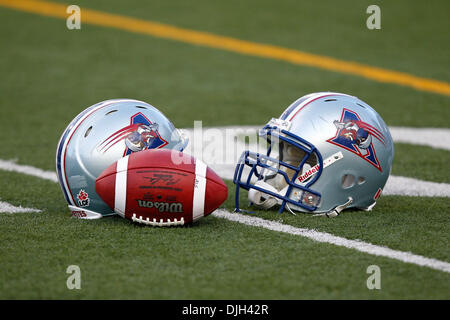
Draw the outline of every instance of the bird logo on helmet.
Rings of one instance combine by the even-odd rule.
[[[382,133],[371,125],[362,121],[356,112],[343,108],[342,115],[340,121],[336,120],[333,122],[337,129],[336,136],[326,141],[328,142],[341,147],[357,155],[371,164],[381,171],[382,169],[377,157],[375,149],[372,142],[372,136],[378,140],[383,144],[385,139]]]
[[[158,123],[153,123],[145,116],[141,112],[134,114],[131,118],[131,124],[118,130],[112,134],[100,144],[98,148],[100,152],[104,153],[121,141],[125,140],[125,145],[126,147],[123,156],[146,149],[157,149],[166,146],[169,142],[162,138],[158,130],[159,126]]]

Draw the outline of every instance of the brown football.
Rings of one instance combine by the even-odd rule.
[[[210,214],[226,200],[228,193],[228,188],[219,176],[203,162],[185,153],[166,149],[152,149],[134,153],[120,159],[102,172],[96,181],[96,191],[103,200],[119,215],[135,222],[155,226],[172,226],[188,224]]]

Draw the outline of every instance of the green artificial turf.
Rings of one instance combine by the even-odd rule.
[[[449,299],[450,279],[448,273],[310,240],[302,237],[252,227],[210,216],[189,227],[173,228],[144,227],[118,217],[89,221],[71,218],[58,183],[0,170],[0,200],[18,206],[41,209],[39,213],[0,213],[0,299]],[[389,126],[449,128],[449,97],[349,75],[229,52],[82,23],[82,30],[68,31],[63,19],[50,18],[0,7],[0,39],[3,44],[0,51],[0,158],[54,172],[56,144],[63,130],[76,115],[90,105],[110,98],[133,98],[146,101],[159,108],[180,128],[191,128],[195,120],[202,120],[204,127],[234,125],[262,125],[279,114],[293,101],[307,93],[327,90],[352,94],[373,105]],[[414,2],[404,1],[303,1],[179,1],[80,1],[79,6],[226,36],[285,47],[449,82],[448,1]],[[256,211],[256,216],[294,226],[316,230],[449,262],[449,198],[382,196],[372,212],[349,211],[334,219]],[[437,182],[450,183],[449,151],[414,145],[396,143],[392,174]],[[372,31],[365,28],[368,4],[379,4],[382,11],[382,29]],[[381,268],[382,290],[370,290],[366,287],[367,269],[372,264]],[[81,290],[69,290],[66,285],[69,265],[79,265],[81,272]],[[228,180],[229,197],[221,208],[234,210],[234,185]],[[242,192],[241,203],[247,203]]]

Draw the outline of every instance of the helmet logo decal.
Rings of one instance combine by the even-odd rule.
[[[123,128],[117,131],[110,136],[99,145],[99,150],[104,153],[117,143],[123,140],[125,141],[125,147],[124,156],[129,155],[129,154],[147,149],[155,149],[162,148],[169,143],[160,136],[157,123],[153,123],[140,112],[131,117],[130,125]]]
[[[128,155],[134,152],[141,151],[145,149],[155,149],[162,148],[169,143],[161,137],[159,133],[158,128],[159,127],[157,123],[153,123],[148,119],[140,112],[132,116],[131,121],[131,125],[138,125],[137,130],[131,133],[127,136],[125,140],[127,148],[124,155]]]
[[[374,138],[378,140],[384,145],[384,137],[382,133],[371,125],[361,120],[356,112],[344,108],[342,112],[341,119],[333,122],[337,130],[335,137],[329,139],[326,141],[343,148],[355,154],[368,162],[382,172],[381,166],[376,155],[375,149],[371,140]]]
[[[86,193],[82,188],[77,195],[78,203],[80,207],[84,207],[89,205],[90,201],[87,191]]]

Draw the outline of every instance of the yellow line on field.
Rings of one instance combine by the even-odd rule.
[[[390,83],[410,87],[419,90],[450,96],[450,83],[416,76],[401,72],[394,71],[362,64],[304,52],[272,45],[258,43],[177,27],[170,25],[123,16],[89,9],[81,8],[81,23],[91,24],[123,30],[208,47],[254,56],[284,61],[289,63],[322,69],[362,77],[384,83]],[[34,13],[41,15],[66,19],[70,15],[66,13],[67,5],[44,1],[30,0],[0,0],[0,5],[6,7]]]

